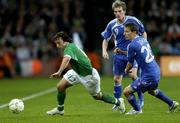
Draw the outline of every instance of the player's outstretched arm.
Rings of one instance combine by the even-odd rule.
[[[71,58],[69,57],[64,56],[63,60],[62,61],[61,65],[58,71],[50,75],[50,78],[57,77],[59,77],[67,66],[68,66],[69,63]]]

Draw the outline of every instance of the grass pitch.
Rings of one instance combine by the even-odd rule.
[[[8,107],[0,108],[0,123],[172,123],[176,123],[180,122],[180,111],[170,114],[166,113],[168,106],[164,103],[149,95],[146,92],[144,96],[145,104],[143,110],[143,114],[137,115],[127,116],[118,112],[120,111],[111,111],[112,106],[111,104],[107,104],[101,101],[95,101],[87,92],[81,84],[68,88],[65,103],[65,113],[63,117],[58,115],[54,116],[50,116],[46,115],[46,111],[53,108],[57,105],[56,98],[56,91],[34,98],[24,101],[25,109],[22,113],[18,114],[14,114],[9,111]],[[59,80],[55,79],[43,78],[21,78],[19,79],[8,79],[0,80],[0,106],[8,103],[11,99],[16,98],[21,98],[29,96],[33,94],[36,94],[43,91],[56,86],[56,85]],[[180,77],[170,77],[168,78],[162,78],[160,82],[159,87],[163,92],[171,98],[179,102],[180,102]],[[102,82],[101,83],[102,91],[106,92],[113,95],[113,82],[112,77],[105,76],[101,78]],[[128,78],[123,78],[123,88],[132,81]],[[127,112],[131,108],[127,101],[125,100]]]

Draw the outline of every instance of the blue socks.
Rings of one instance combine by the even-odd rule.
[[[118,85],[114,85],[114,97],[119,99],[121,97],[122,93],[122,85],[120,84]]]
[[[143,95],[144,94],[140,91],[137,91],[138,99],[138,105],[140,106],[144,106],[142,104],[144,100]]]
[[[170,98],[163,94],[164,93],[159,90],[158,89],[155,95],[155,97],[156,97],[161,100],[168,104],[170,106],[172,106],[173,102]]]
[[[142,106],[143,100],[144,100],[143,97],[143,92],[142,92],[138,90],[137,89],[138,101],[138,105]],[[140,81],[141,80],[137,77],[132,83],[136,85],[138,85]]]
[[[140,107],[138,105],[136,101],[136,98],[134,94],[133,94],[127,98],[128,102],[131,104],[134,109],[134,110],[139,111],[140,111]]]

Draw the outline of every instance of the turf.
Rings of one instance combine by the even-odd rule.
[[[146,93],[144,94],[145,102],[144,108],[143,110],[143,114],[139,115],[127,116],[118,112],[120,111],[112,111],[111,109],[112,105],[99,101],[96,101],[90,96],[82,85],[77,85],[68,89],[65,104],[65,116],[50,116],[46,115],[46,111],[52,108],[57,105],[56,98],[56,91],[39,97],[24,101],[25,105],[25,109],[22,113],[18,114],[14,114],[9,111],[7,107],[0,109],[0,123],[119,123],[168,123],[173,122],[177,123],[180,122],[180,111],[170,114],[166,113],[167,109],[168,109],[167,105],[151,96]],[[55,79],[43,78],[20,78],[18,79],[6,79],[0,80],[0,105],[7,103],[14,98],[22,98],[48,89],[56,86],[56,85],[59,80]],[[162,78],[159,87],[162,91],[170,97],[180,102],[180,91],[179,89],[180,85],[180,81],[179,83],[180,78],[176,77],[169,77],[167,78]],[[102,82],[101,85],[103,91],[113,95],[113,88],[112,77],[105,76],[101,78]],[[123,88],[132,81],[128,78],[124,78],[123,83]],[[125,100],[127,110],[130,110],[130,105]]]

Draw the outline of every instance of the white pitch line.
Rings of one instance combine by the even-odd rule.
[[[27,96],[23,98],[20,99],[24,101],[29,100],[40,96],[50,93],[57,91],[56,90],[55,86],[54,88],[51,88],[47,90],[37,93]],[[0,109],[4,108],[8,106],[8,103],[2,105],[0,105]]]

